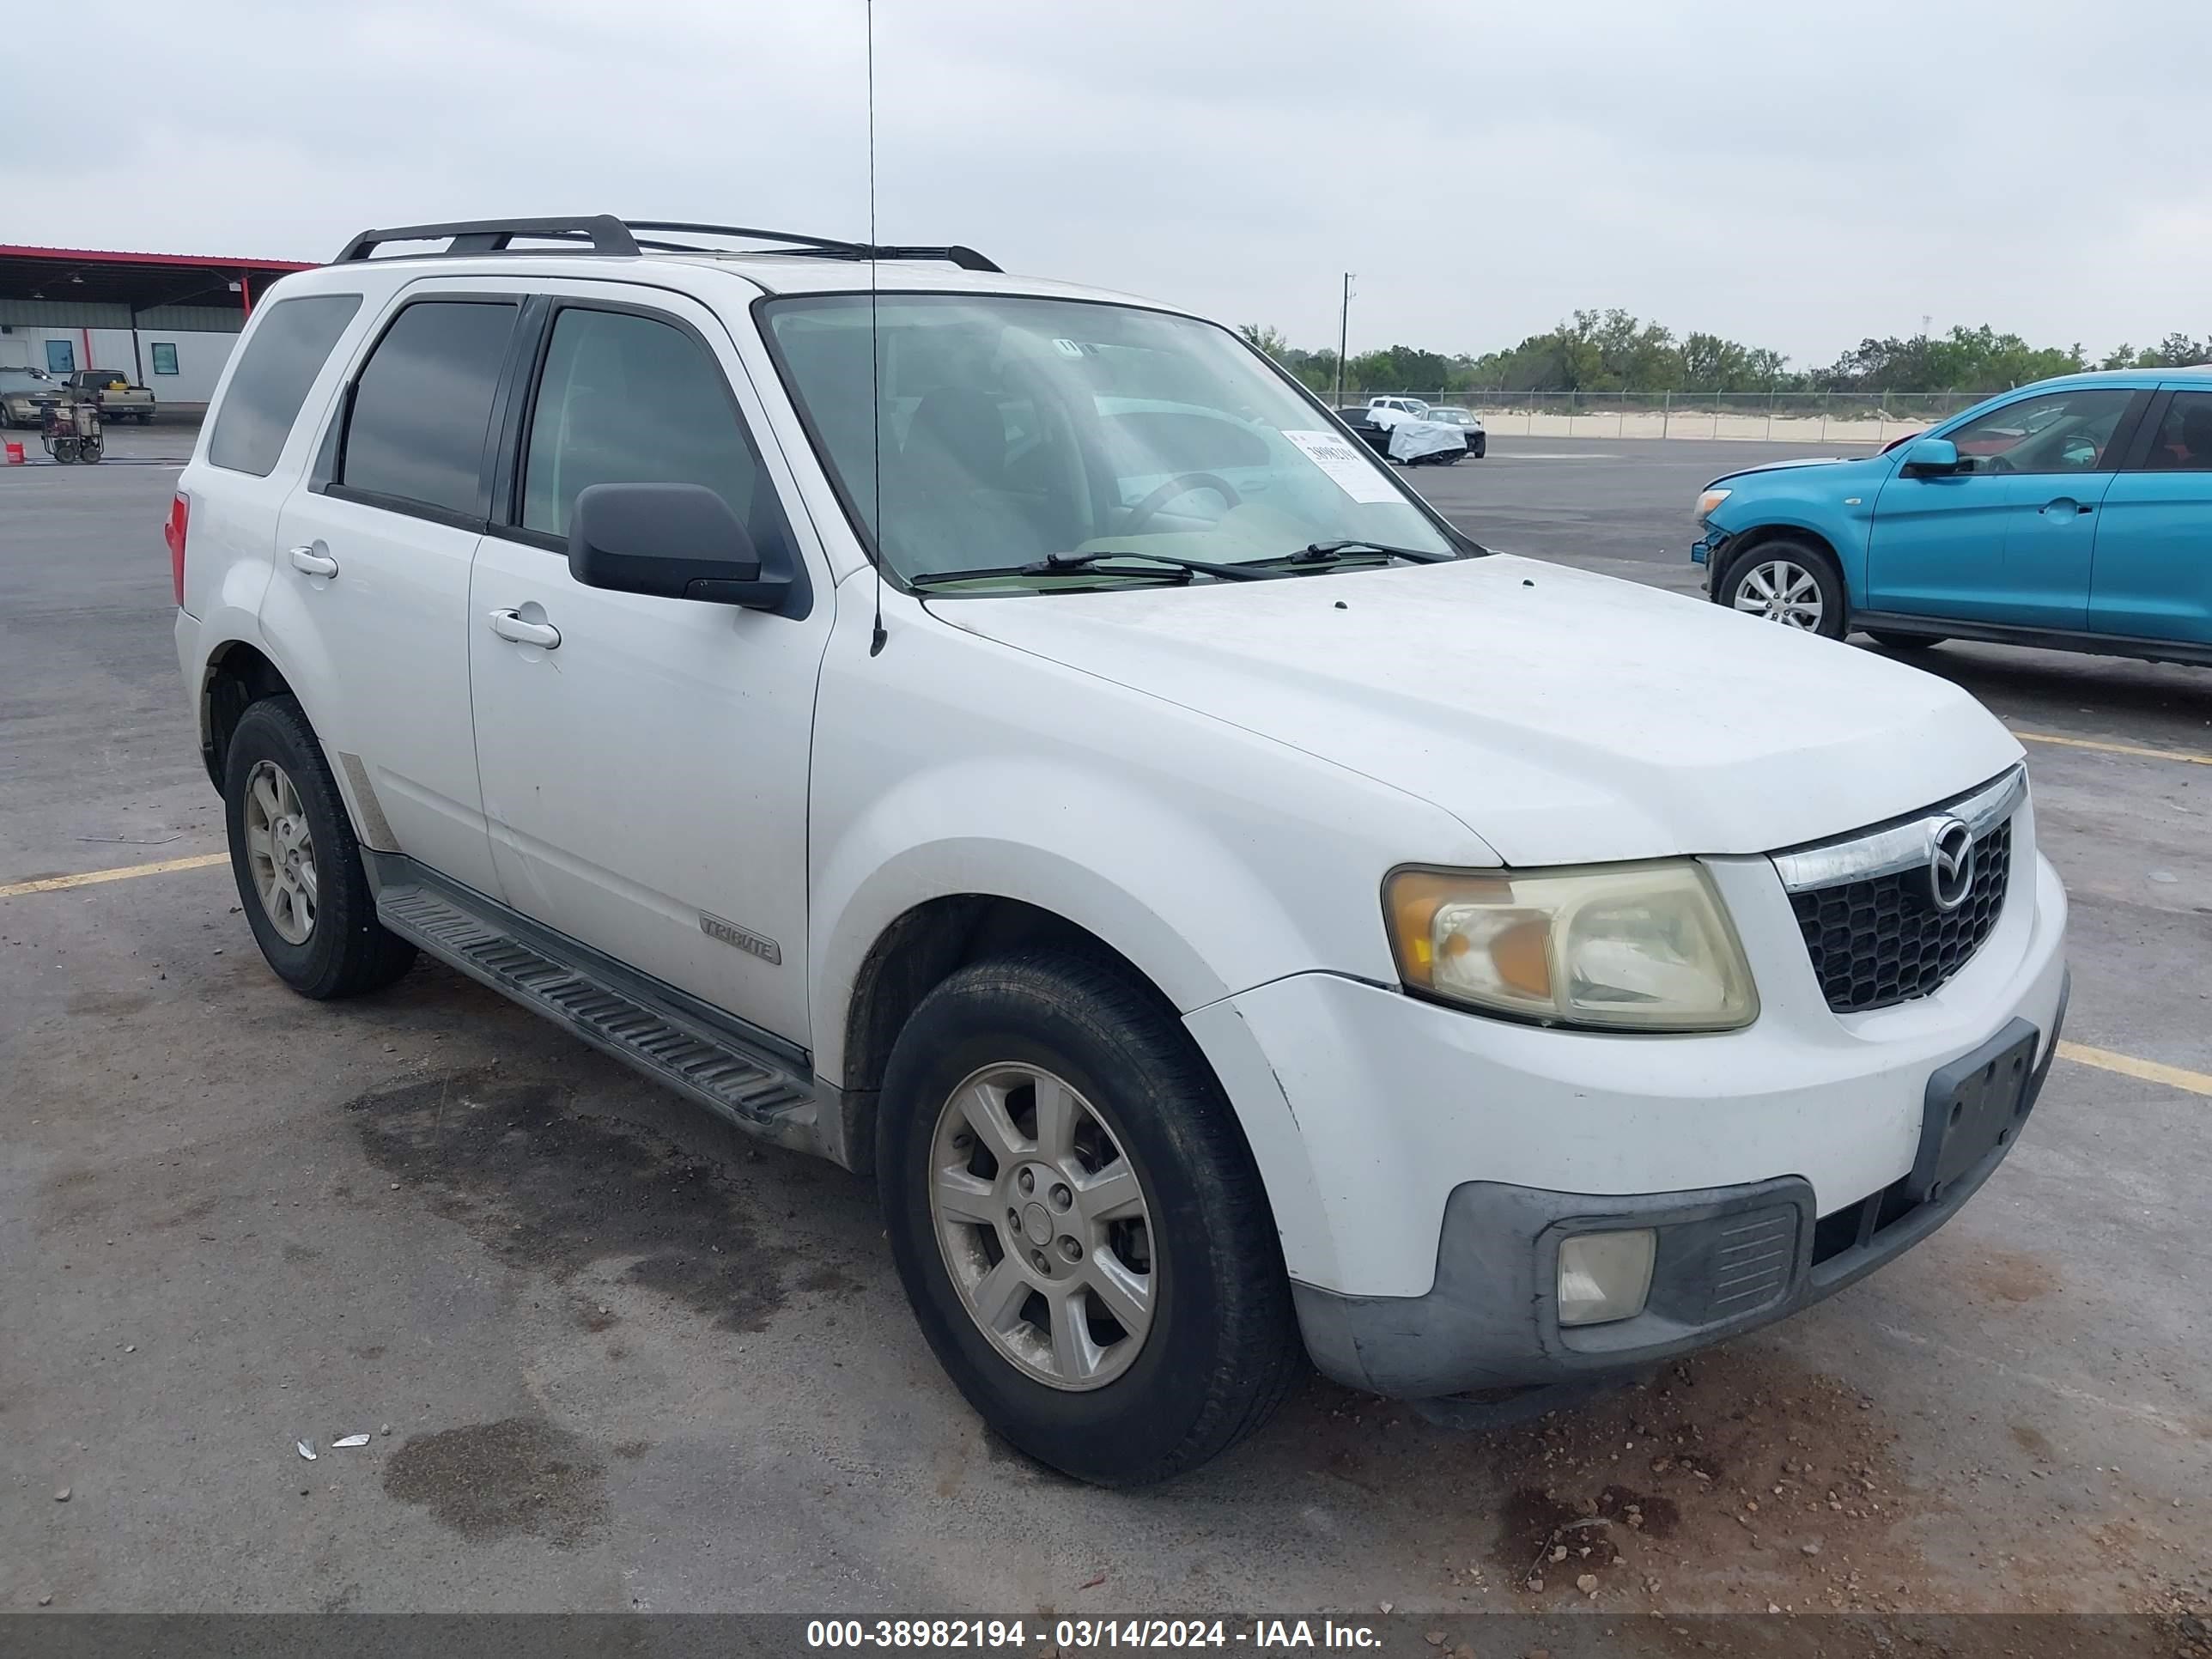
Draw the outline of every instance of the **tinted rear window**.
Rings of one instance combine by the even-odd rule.
[[[490,407],[519,308],[507,302],[439,301],[411,303],[400,312],[372,353],[356,385],[341,459],[338,482],[351,489],[469,516],[481,513],[480,482]]]
[[[271,472],[307,392],[333,346],[362,302],[360,295],[326,295],[282,300],[268,306],[246,343],[218,411],[207,452],[210,464],[263,477]]]

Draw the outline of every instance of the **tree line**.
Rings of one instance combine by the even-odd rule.
[[[1471,356],[1402,345],[1351,355],[1344,365],[1345,393],[1506,392],[1549,393],[1710,392],[1986,392],[2055,375],[2092,368],[2178,367],[2212,362],[2212,335],[2202,340],[2178,331],[2145,348],[2125,344],[2097,359],[2079,344],[2039,347],[1989,326],[1954,326],[1948,334],[1867,338],[1826,366],[1794,370],[1784,353],[1696,331],[1679,337],[1663,325],[1614,310],[1575,312],[1570,319],[1510,348]],[[1271,325],[1244,325],[1239,331],[1316,392],[1330,397],[1337,386],[1338,353],[1297,347]]]

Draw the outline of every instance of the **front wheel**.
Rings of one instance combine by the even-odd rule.
[[[957,1387],[992,1427],[1021,1450],[1077,1478],[1108,1486],[1152,1483],[1208,1461],[1264,1422],[1298,1372],[1300,1352],[1285,1269],[1265,1192],[1230,1104],[1170,1008],[1116,964],[1037,951],[997,957],[960,969],[926,996],[897,1038],[885,1076],[878,1130],[878,1182],[895,1261],[925,1335]]]
[[[226,757],[224,799],[231,860],[242,907],[264,956],[281,980],[304,996],[334,1000],[380,988],[403,975],[416,954],[412,945],[385,929],[378,919],[356,838],[319,742],[296,701],[285,696],[253,702],[238,720]]]
[[[1725,602],[1739,612],[1831,639],[1843,638],[1848,606],[1840,574],[1832,559],[1820,549],[1793,540],[1771,540],[1740,556],[1731,564],[1724,586]]]

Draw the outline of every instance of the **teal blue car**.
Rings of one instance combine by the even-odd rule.
[[[2183,663],[2212,664],[2212,368],[2091,373],[2048,380],[2006,392],[1871,458],[1767,464],[1714,479],[1696,504],[1700,532],[1690,556],[1706,568],[1708,596],[1741,612],[1836,639],[1857,630],[1891,647],[1922,648],[1954,637]]]

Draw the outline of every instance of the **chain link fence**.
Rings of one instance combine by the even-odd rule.
[[[1881,446],[1925,428],[1984,399],[1989,392],[1886,393],[1797,392],[1549,392],[1473,391],[1347,394],[1347,403],[1363,403],[1374,395],[1408,396],[1472,410],[1492,435],[1641,439],[1729,439]]]

